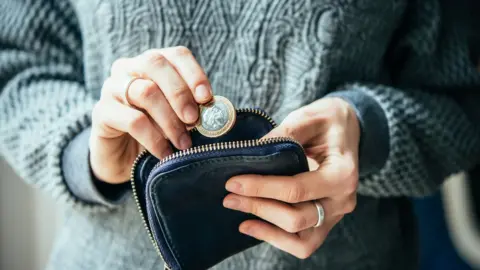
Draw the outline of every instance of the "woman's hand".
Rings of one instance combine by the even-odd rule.
[[[95,106],[92,116],[92,130],[90,140],[90,161],[93,172],[98,179],[110,183],[120,183],[128,181],[132,164],[137,155],[145,148],[158,158],[164,157],[172,153],[168,140],[172,142],[174,146],[180,149],[185,149],[191,146],[191,141],[186,124],[192,124],[196,122],[199,116],[198,104],[208,102],[212,97],[211,86],[203,70],[189,50],[183,46],[170,48],[150,50],[136,57],[119,59],[112,65],[111,75],[105,82],[103,87],[100,101]]]
[[[299,258],[307,258],[321,245],[329,232],[335,224],[339,222],[344,215],[353,211],[356,205],[356,192],[358,181],[358,152],[360,131],[359,124],[354,111],[348,103],[338,98],[324,98],[300,109],[290,114],[281,125],[268,134],[267,137],[285,136],[294,138],[303,145],[309,158],[311,171],[290,177],[280,176],[243,175],[234,177],[227,182],[226,189],[231,192],[224,200],[225,207],[256,215],[269,223],[258,220],[249,220],[242,223],[239,230],[243,233],[267,242]],[[324,207],[325,219],[321,226],[314,228],[319,218],[317,210],[313,201],[317,201]]]

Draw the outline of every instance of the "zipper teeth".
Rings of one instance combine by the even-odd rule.
[[[155,241],[153,235],[148,226],[148,224],[145,215],[142,211],[141,206],[137,192],[134,179],[135,169],[137,165],[141,158],[145,156],[148,152],[147,150],[143,150],[136,158],[133,164],[130,177],[130,182],[132,187],[132,191],[134,199],[143,222],[143,224],[154,247],[158,255],[161,257],[165,264],[165,269],[170,269],[167,265],[163,256],[160,251],[159,247]]]
[[[255,147],[264,145],[269,144],[281,142],[292,142],[300,145],[298,142],[291,138],[287,137],[276,137],[274,138],[260,139],[256,139],[241,141],[233,141],[216,143],[198,146],[184,150],[176,152],[166,157],[158,162],[152,169],[149,174],[148,179],[150,178],[152,173],[159,167],[165,163],[172,160],[195,154],[203,153],[211,151],[214,151],[230,149],[238,149],[242,148]]]
[[[239,113],[253,113],[263,117],[264,118],[275,128],[277,125],[275,121],[268,115],[263,111],[259,109],[246,108],[242,108],[240,109],[236,109],[236,112]],[[197,129],[195,126],[194,128],[189,131],[193,132],[198,130]]]
[[[211,151],[221,150],[235,148],[244,148],[241,146],[244,142],[250,144],[247,146],[257,146],[262,145],[259,140],[249,140],[251,141],[246,141],[224,142],[199,146],[176,152],[158,162],[152,169],[150,174],[156,169],[163,164],[168,161],[174,159],[187,155],[206,152]],[[239,109],[235,109],[237,113],[253,113],[258,115],[268,120],[274,129],[277,125],[276,122],[262,110],[249,108],[243,108]],[[295,142],[293,139],[287,138],[283,138],[287,141]],[[197,131],[197,128],[192,128],[191,132]],[[271,139],[269,139],[261,141],[267,141]],[[150,175],[147,177],[150,178]]]
[[[274,128],[278,126],[277,125],[275,121],[268,115],[263,111],[258,109],[244,108],[240,109],[237,109],[237,112],[244,113],[254,113],[263,117],[268,121],[270,122],[270,123]]]
[[[252,147],[281,142],[292,142],[300,145],[298,142],[290,138],[284,137],[278,137],[274,138],[262,139],[243,141],[224,142],[198,146],[174,153],[158,162],[151,171],[150,174],[157,168],[166,162],[178,158],[193,154],[202,153],[210,151],[223,150],[227,149]],[[154,247],[159,256],[161,257],[165,264],[165,269],[170,269],[160,251],[160,249],[154,238],[152,233],[149,228],[145,214],[142,211],[135,185],[134,175],[136,167],[141,158],[145,156],[148,152],[147,150],[143,150],[136,158],[133,164],[131,171],[130,180],[132,188],[132,193],[145,228]],[[263,111],[258,109],[243,108],[241,109],[236,109],[236,113],[253,113],[261,116],[267,120],[275,128],[277,125],[274,120]],[[190,132],[198,131],[197,128],[193,128]]]

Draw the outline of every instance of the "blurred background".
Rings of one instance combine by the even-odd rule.
[[[421,251],[421,270],[459,270],[480,269],[480,181],[474,181],[480,178],[480,169],[470,174],[459,174],[448,179],[441,192],[430,197],[413,200],[419,228]],[[55,232],[62,219],[60,210],[48,196],[24,184],[0,157],[0,270],[37,270],[44,269],[55,237]]]
[[[11,168],[0,158],[0,270],[37,270],[44,269],[54,238],[56,229],[61,220],[60,212],[58,208],[48,196],[27,185],[17,177]]]

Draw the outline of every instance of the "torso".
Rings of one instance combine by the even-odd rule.
[[[121,57],[135,56],[149,49],[183,45],[191,49],[208,74],[215,93],[229,98],[236,107],[261,107],[279,122],[290,112],[350,83],[360,81],[376,83],[388,80],[382,62],[386,48],[403,12],[403,1],[372,1],[228,0],[197,1],[191,0],[72,0],[76,8],[82,30],[86,86],[97,96],[114,60]],[[409,262],[393,262],[393,258],[399,254],[404,236],[397,227],[399,210],[395,205],[378,217],[382,204],[377,200],[361,198],[356,211],[333,230],[320,250],[309,259],[301,261],[267,244],[263,244],[229,259],[215,268],[220,269],[383,269],[409,269]],[[124,209],[107,218],[103,216],[90,217],[89,223],[99,223],[91,229],[109,243],[118,243],[104,259],[99,254],[91,265],[102,265],[110,269],[123,260],[125,269],[149,269],[155,265],[153,248],[143,233],[143,227],[138,217],[126,213],[134,212],[133,202],[129,201]],[[129,256],[135,256],[135,265],[129,265]],[[75,218],[85,221],[81,214]],[[136,232],[135,236],[129,235],[132,231]],[[117,228],[114,232],[109,226]]]
[[[397,24],[401,14],[401,9],[388,1],[360,1],[356,3],[330,3],[338,1],[258,0],[213,1],[175,0],[130,0],[108,1],[89,0],[76,2],[80,23],[88,35],[83,35],[84,43],[87,84],[96,92],[108,74],[111,63],[117,58],[137,55],[149,49],[182,45],[190,48],[206,71],[212,84],[215,94],[223,95],[232,100],[237,107],[261,107],[279,121],[293,110],[316,99],[344,84],[359,81],[383,81],[382,66],[383,54],[394,28]],[[377,19],[379,11],[384,14],[381,21]]]

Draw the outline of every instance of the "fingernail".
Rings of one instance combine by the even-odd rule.
[[[210,88],[203,84],[198,86],[195,89],[195,94],[197,98],[197,99],[204,100],[210,99],[211,95],[212,94]]]
[[[223,203],[224,207],[232,209],[237,209],[240,204],[240,201],[238,199],[232,198],[226,198]]]
[[[240,183],[233,181],[228,181],[226,184],[226,190],[234,193],[241,194],[243,191],[242,185]]]
[[[183,150],[189,148],[191,145],[191,141],[190,137],[187,133],[183,133],[180,137],[179,139],[180,147]]]
[[[188,123],[192,123],[196,121],[198,117],[198,109],[195,105],[191,104],[189,104],[184,108],[183,113],[184,118]]]

